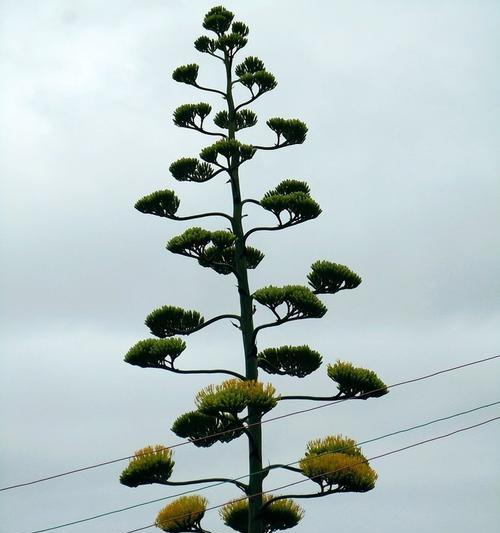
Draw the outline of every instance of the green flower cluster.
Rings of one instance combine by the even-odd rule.
[[[278,195],[289,195],[295,193],[302,193],[308,195],[310,194],[310,190],[309,186],[306,182],[298,180],[292,179],[286,179],[281,182],[273,189],[266,193],[264,197]]]
[[[225,32],[229,29],[234,18],[234,14],[222,6],[218,6],[209,10],[205,16],[202,24],[205,29],[212,31],[218,34],[221,34]]]
[[[161,190],[152,193],[138,200],[134,207],[139,211],[146,214],[151,214],[168,218],[174,218],[180,204],[180,200],[174,192],[170,190]]]
[[[176,358],[185,350],[186,346],[185,342],[179,338],[169,338],[167,339],[148,339],[137,342],[127,353],[124,359],[129,364],[145,368],[151,367],[156,368],[172,367]]]
[[[239,437],[243,434],[244,430],[240,421],[236,418],[229,416],[213,416],[202,413],[199,411],[191,411],[180,416],[176,419],[171,429],[177,436],[191,440],[196,447],[209,447],[218,442],[229,442]]]
[[[198,64],[189,64],[178,67],[174,70],[172,74],[172,78],[176,81],[181,83],[185,83],[189,85],[195,85],[197,79],[199,68]]]
[[[146,317],[145,324],[149,327],[152,334],[160,338],[169,337],[178,334],[188,335],[201,326],[204,322],[204,318],[196,311],[187,311],[179,307],[166,305],[153,311]]]
[[[251,91],[255,98],[267,92],[272,90],[278,85],[274,75],[269,72],[264,70],[253,73],[248,72],[239,77],[239,82]]]
[[[308,276],[309,283],[317,294],[332,294],[341,290],[357,288],[362,281],[361,277],[352,271],[346,266],[323,260],[319,260],[312,264],[311,268],[311,272]]]
[[[231,57],[239,50],[247,44],[247,36],[249,32],[248,26],[241,22],[232,22],[235,14],[220,6],[212,8],[206,15],[203,24],[204,28],[217,34],[217,38],[213,39],[207,36],[202,36],[197,39],[194,44],[195,48],[201,52],[216,55],[216,51],[220,50]],[[232,31],[226,34],[230,30]]]
[[[327,370],[328,377],[337,383],[338,390],[344,397],[361,397],[365,399],[372,397],[380,397],[388,393],[387,386],[378,376],[374,371],[359,367],[355,367],[352,363],[348,362],[337,361],[334,365],[328,365]]]
[[[308,129],[305,123],[297,119],[285,119],[277,117],[269,119],[266,123],[270,129],[271,129],[277,134],[277,145],[289,145],[302,144],[305,140]],[[282,143],[282,137],[284,140]]]
[[[304,475],[320,485],[322,491],[326,489],[331,491],[335,486],[335,490],[345,492],[365,492],[374,488],[377,477],[376,473],[369,465],[367,460],[354,440],[337,435],[311,441],[307,447],[305,457],[298,463]]]
[[[318,369],[322,361],[321,355],[304,344],[303,346],[282,346],[278,348],[267,348],[258,354],[258,366],[268,373],[295,376],[301,378],[306,376]]]
[[[189,181],[199,183],[208,181],[214,177],[216,173],[211,165],[205,162],[201,162],[196,158],[182,158],[177,160],[170,165],[169,170],[174,178],[178,181]]]
[[[292,500],[284,498],[273,502],[264,507],[261,513],[263,525],[264,533],[270,533],[275,531],[288,529],[296,526],[304,516],[304,512],[302,508]],[[248,533],[248,519],[249,507],[247,499],[238,499],[227,504],[220,509],[219,513],[225,525],[241,533]],[[270,494],[263,495],[263,504],[265,504],[274,497]]]
[[[200,153],[200,158],[209,163],[213,163],[219,165],[218,161],[218,157],[221,156],[225,158],[230,168],[237,166],[247,160],[251,159],[254,155],[256,150],[252,146],[240,143],[240,142],[234,139],[222,139],[203,149]]]
[[[170,478],[175,463],[172,458],[173,454],[169,448],[161,445],[155,445],[143,448],[135,452],[134,457],[130,460],[129,464],[123,471],[120,477],[120,483],[130,487],[136,487],[140,485],[157,483],[164,484]]]
[[[238,77],[238,81],[244,86],[249,89],[253,97],[256,98],[265,93],[273,89],[277,86],[277,82],[273,74],[272,74],[266,70],[263,62],[257,57],[249,56],[243,62],[236,66],[235,73]]]
[[[253,296],[257,302],[267,307],[280,317],[280,320],[288,320],[294,318],[321,318],[326,313],[327,309],[325,305],[306,287],[298,285],[289,285],[282,287],[268,286],[255,291]],[[286,305],[286,311],[284,316],[280,316],[277,310],[282,304]]]
[[[173,253],[198,258],[203,252],[207,245],[211,242],[212,236],[212,232],[199,227],[192,227],[183,232],[181,235],[171,238],[166,245],[167,250]]]
[[[244,59],[240,64],[236,66],[235,70],[235,74],[239,77],[243,76],[246,74],[253,74],[257,72],[261,72],[266,70],[265,67],[264,62],[260,59],[254,56],[249,56]]]
[[[229,413],[233,418],[237,418],[238,414],[247,408],[251,407],[263,413],[267,412],[276,406],[278,400],[275,395],[276,389],[270,384],[265,384],[254,380],[242,381],[238,379],[225,380],[221,385],[210,385],[201,390],[196,397],[196,404],[199,411],[205,414],[213,416],[218,416],[222,413]]]
[[[244,109],[235,113],[235,130],[238,131],[250,127],[254,126],[257,122],[257,115],[252,111]],[[218,112],[214,117],[213,122],[219,127],[223,129],[228,129],[229,125],[229,115],[227,111],[223,110]]]
[[[199,264],[202,266],[211,268],[218,273],[226,275],[232,273],[234,270],[234,263],[236,250],[234,246],[225,248],[214,246],[212,247],[206,248],[203,254],[199,259]],[[260,263],[264,257],[264,254],[259,250],[253,247],[245,247],[245,253],[246,267],[249,269],[255,269]]]
[[[281,218],[281,213],[286,212],[289,217],[288,224],[297,224],[318,217],[321,213],[321,208],[309,195],[309,186],[304,182],[296,180],[284,180],[274,189],[267,192],[259,203],[265,209],[273,213],[278,219],[281,226],[284,223]]]
[[[200,265],[211,268],[217,272],[226,275],[234,272],[234,268],[236,249],[234,245],[235,237],[233,233],[228,231],[211,231],[196,227],[188,229],[182,234],[171,239],[167,244],[167,249],[174,253],[197,259]],[[252,269],[257,267],[264,257],[264,254],[255,248],[250,247],[246,247],[245,252],[245,256],[247,268]]]
[[[201,128],[205,119],[210,114],[212,107],[207,103],[199,103],[197,104],[184,104],[180,106],[174,111],[173,118],[174,124],[180,127],[193,128]],[[199,119],[200,123],[198,125],[195,119]]]

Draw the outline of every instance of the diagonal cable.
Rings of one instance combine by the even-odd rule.
[[[42,533],[90,521],[147,505],[179,497],[184,495],[202,491],[222,485],[229,482],[229,481],[223,481],[192,489],[164,497],[158,498],[118,509],[102,513],[74,521],[51,527],[29,532],[32,533]],[[430,421],[392,432],[357,443],[359,446],[378,441],[393,436],[429,426],[436,423],[448,420],[500,404],[500,401],[496,401],[450,415],[434,419]],[[231,481],[238,481],[250,477],[249,473],[230,480]],[[281,466],[291,466],[299,463],[300,459],[286,464]],[[353,446],[348,446],[337,451],[342,452]],[[264,469],[253,474],[255,475],[264,472]],[[326,452],[320,455],[327,455],[332,452]]]
[[[27,486],[74,474],[131,459],[136,455],[129,455],[122,457],[102,462],[87,466],[74,469],[26,482],[14,484],[9,486],[1,487],[0,492]],[[395,383],[386,387],[388,389],[421,381],[449,372],[454,371],[496,359],[500,357],[499,355],[476,360],[421,376]],[[261,421],[262,424],[282,419],[299,414],[309,412],[348,401],[353,398],[343,398],[309,408],[295,411],[266,419]],[[232,428],[234,429],[221,431],[198,439],[186,440],[168,447],[171,449],[189,444],[212,437],[219,436],[231,432],[238,428]],[[374,389],[357,397],[357,399],[361,399],[382,390],[383,389]],[[259,423],[244,425],[239,429],[245,429]]]
[[[365,459],[356,464],[362,464],[395,454],[432,442],[442,439],[447,438],[460,433],[483,426],[494,421],[500,420],[500,416],[498,416],[467,427],[463,427],[448,433],[427,439],[387,452]],[[250,496],[250,498],[255,496],[268,494],[272,492],[300,484],[320,476],[314,476],[309,478],[277,487],[268,491],[263,491],[260,493]],[[124,532],[125,533],[133,533],[155,527],[156,523],[145,526]],[[355,464],[339,468],[332,471],[320,474],[321,476],[330,475],[356,465]],[[228,504],[226,503],[216,505],[206,508],[205,512],[220,508]],[[187,513],[172,518],[172,520],[178,520],[188,516],[192,513]],[[231,501],[234,502],[242,501],[249,498],[243,497]]]

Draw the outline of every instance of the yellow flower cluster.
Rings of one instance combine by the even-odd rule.
[[[184,496],[177,499],[162,509],[156,518],[155,525],[164,531],[171,533],[178,533],[184,531],[188,531],[199,527],[200,522],[204,515],[208,502],[206,498],[196,495]]]
[[[305,475],[314,481],[322,483],[331,487],[335,484],[340,490],[352,492],[365,492],[374,488],[377,477],[376,473],[361,456],[348,455],[343,453],[334,453],[317,456],[310,456],[305,458],[300,461],[300,467]]]
[[[262,517],[265,533],[292,528],[297,525],[304,515],[303,509],[291,499],[282,499],[273,502],[262,510]],[[229,503],[220,509],[219,513],[225,525],[241,533],[247,533],[248,529],[248,499],[239,499]],[[265,494],[263,497],[264,504],[274,497],[270,494]]]
[[[174,466],[173,453],[168,447],[161,445],[153,445],[141,449],[135,452],[134,456],[131,460],[120,476],[120,482],[126,486],[135,487],[139,485],[155,483],[162,483],[167,481],[171,475]]]
[[[277,400],[275,396],[276,390],[272,385],[252,380],[244,381],[237,379],[226,380],[221,385],[210,385],[201,390],[196,397],[196,404],[200,412],[209,415],[216,415],[220,413],[230,413],[234,415],[241,412],[249,406],[259,409],[262,413],[266,412],[275,407]]]
[[[306,450],[306,456],[313,455],[320,455],[326,453],[342,453],[350,455],[362,455],[360,449],[355,440],[341,435],[332,435],[324,438],[320,438],[312,440],[308,443]]]
[[[134,453],[134,457],[130,460],[129,466],[136,465],[144,465],[151,462],[156,462],[160,458],[165,461],[172,461],[173,453],[171,449],[163,445],[150,445],[138,450]]]
[[[354,440],[340,435],[334,435],[310,441],[307,446],[305,456],[300,462],[300,468],[304,474],[323,488],[333,489],[348,492],[365,492],[374,488],[377,477],[376,472],[369,466],[368,461],[361,452],[360,448]]]

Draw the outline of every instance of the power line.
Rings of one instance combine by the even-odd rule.
[[[459,433],[467,431],[487,424],[500,419],[500,416],[498,416],[467,427],[460,428],[449,433],[430,438],[425,440],[377,455],[359,462],[358,464],[362,464],[408,450],[431,442],[450,437]],[[313,476],[313,477],[286,484],[275,488],[271,490],[262,492],[251,496],[264,495],[279,490],[300,484],[321,476]],[[154,527],[155,523],[124,532],[125,533],[133,533]],[[356,465],[357,464],[346,466],[320,475],[330,475]],[[220,508],[228,504],[226,503],[216,505],[206,508],[205,512]],[[185,513],[185,514],[174,517],[171,520],[178,520],[190,515],[192,513]],[[248,499],[248,497],[243,497],[231,501],[242,501]]]
[[[195,492],[199,492],[228,483],[228,481],[223,481],[203,486],[205,487],[191,489],[186,491],[136,504],[122,508],[95,515],[74,521],[43,529],[30,532],[31,533],[42,533],[94,520],[140,507],[178,497]],[[389,437],[425,427],[443,421],[448,420],[500,404],[500,400],[487,404],[446,416],[434,419],[430,421],[392,432],[357,443],[359,446],[381,440]],[[238,481],[250,477],[249,474],[245,474],[229,481]],[[291,466],[300,462],[300,460],[288,463],[282,466]],[[353,447],[349,446],[338,451],[341,452]],[[326,452],[320,455],[327,455],[331,452]],[[254,474],[262,473],[263,470]]]
[[[495,355],[490,357],[477,360],[467,363],[459,365],[414,378],[402,381],[380,388],[362,394],[355,398],[357,399],[361,399],[369,396],[374,393],[380,392],[386,389],[395,388],[399,386],[410,384],[425,380],[442,374],[461,369],[477,364],[493,360],[499,358],[500,355]],[[296,411],[264,420],[263,419],[262,423],[278,420],[290,416],[309,412],[320,409],[350,400],[351,398],[340,398],[340,399],[325,403],[317,406]]]
[[[122,457],[102,462],[91,465],[70,470],[26,482],[14,484],[9,486],[1,487],[0,492],[11,490],[47,481],[101,467],[131,459],[135,457],[135,454]],[[431,378],[439,375],[496,359],[500,357],[500,355],[493,356],[446,368],[435,372],[389,385],[385,388],[389,389],[417,382]],[[351,398],[340,398],[340,399],[329,402],[313,407],[295,411],[263,420],[260,423],[264,424],[270,422],[286,418],[295,415],[309,412],[350,400]],[[235,428],[222,431],[201,438],[182,441],[167,448],[171,449],[186,445],[212,437],[219,436],[235,430]],[[383,389],[379,388],[362,394],[356,398],[366,397]],[[259,423],[242,426],[242,428],[248,428]]]

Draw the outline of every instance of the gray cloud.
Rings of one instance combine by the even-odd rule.
[[[142,322],[152,309],[168,302],[202,311],[208,317],[237,307],[233,281],[165,252],[164,242],[188,226],[141,215],[131,208],[138,197],[163,187],[177,190],[185,214],[211,209],[229,209],[229,190],[223,181],[202,185],[174,183],[167,171],[172,160],[197,153],[206,141],[172,126],[171,111],[181,103],[207,99],[217,110],[221,103],[170,81],[172,69],[195,60],[206,83],[220,85],[218,66],[192,49],[192,40],[203,32],[199,21],[212,2],[88,2],[69,5],[65,2],[3,2],[1,9],[0,115],[1,223],[2,361],[3,475],[6,484],[122,455],[151,442],[173,443],[169,428],[174,417],[192,407],[194,393],[210,380],[137,370],[122,363],[125,350],[148,333]],[[317,2],[314,7],[302,0],[269,2],[227,3],[252,29],[248,53],[262,57],[279,82],[278,88],[255,106],[261,123],[243,139],[271,140],[264,121],[271,116],[299,117],[311,129],[305,146],[257,156],[242,172],[245,194],[257,198],[283,178],[307,179],[324,212],[318,220],[279,234],[260,234],[254,241],[267,257],[251,278],[253,288],[272,283],[303,283],[311,262],[322,257],[350,265],[364,277],[360,289],[328,299],[329,312],[323,320],[277,328],[262,335],[261,346],[308,342],[331,361],[339,357],[377,370],[388,383],[498,352],[499,340],[499,152],[498,5],[494,2]],[[499,428],[490,426],[374,464],[381,478],[374,492],[308,502],[302,531],[320,529],[327,521],[340,530],[384,529],[388,531],[449,531],[492,530],[499,516],[491,496],[499,486],[493,446]],[[495,362],[392,392],[386,399],[333,408],[266,426],[267,455],[271,461],[296,459],[309,438],[335,431],[365,438],[498,399]],[[101,470],[1,495],[6,532],[20,533],[168,494],[157,486],[130,491],[116,483],[121,464]],[[237,330],[222,324],[188,339],[185,367],[218,364],[242,366]],[[176,453],[179,477],[220,472],[219,451],[182,448]],[[159,504],[77,527],[116,532],[151,523]],[[366,447],[371,455],[495,415],[489,410],[434,429]],[[274,380],[280,392],[330,390],[326,376],[319,374],[308,381]],[[227,475],[244,473],[244,442],[221,448]],[[229,488],[206,493],[213,505],[234,496]],[[247,224],[271,220],[252,209]],[[216,513],[206,518],[208,526],[218,528]],[[300,407],[292,402],[279,412]]]

